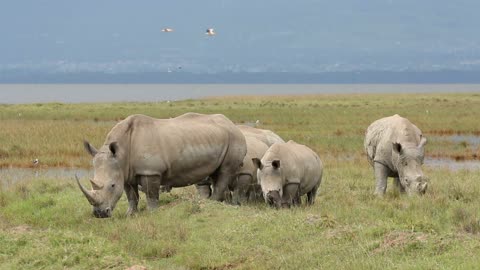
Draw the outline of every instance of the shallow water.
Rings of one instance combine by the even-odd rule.
[[[469,146],[474,148],[480,146],[480,136],[470,135],[451,135],[447,136],[433,136],[432,140],[439,141],[447,141],[456,144],[465,143]]]
[[[436,158],[425,158],[425,166],[432,168],[447,169],[451,171],[467,170],[472,171],[480,170],[480,161],[472,160],[456,161],[451,159],[443,158],[440,159]]]
[[[472,84],[2,84],[0,88],[0,103],[25,103],[58,102],[72,103],[81,102],[108,102],[131,101],[158,101],[190,99],[212,96],[239,95],[278,95],[301,94],[328,94],[373,93],[437,93],[480,92],[480,85]]]
[[[14,168],[4,168],[0,170],[0,186],[5,187],[25,180],[40,179],[54,179],[71,181],[75,181],[75,174],[77,174],[79,178],[89,177],[93,176],[93,171],[85,169],[77,168],[60,168],[38,169]]]

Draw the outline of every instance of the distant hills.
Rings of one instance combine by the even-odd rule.
[[[146,0],[141,2],[109,0],[98,1],[92,0],[77,1],[51,0],[48,5],[41,1],[5,1],[0,10],[0,82],[205,82],[409,82],[478,82],[476,72],[480,71],[480,37],[478,33],[480,1],[474,0],[445,1],[441,0],[315,0],[293,1],[289,0],[197,1],[166,1]],[[215,28],[216,36],[205,36],[205,29]],[[174,28],[173,33],[160,32],[165,27]]]

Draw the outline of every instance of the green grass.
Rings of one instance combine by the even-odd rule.
[[[427,194],[421,197],[410,197],[396,193],[390,180],[386,196],[380,199],[373,196],[374,181],[372,172],[363,153],[363,133],[368,124],[381,117],[397,113],[409,118],[421,128],[429,139],[427,154],[443,157],[466,156],[477,153],[480,149],[440,139],[441,134],[479,134],[479,120],[480,96],[473,94],[430,94],[425,95],[340,95],[265,97],[236,97],[161,103],[69,104],[0,105],[0,166],[28,167],[34,157],[38,157],[44,166],[63,166],[88,167],[91,160],[82,148],[81,141],[86,138],[98,147],[116,121],[132,113],[143,113],[157,117],[170,117],[189,111],[209,113],[224,113],[236,123],[260,121],[262,127],[274,130],[286,139],[292,139],[308,145],[317,151],[324,162],[325,172],[316,204],[278,211],[262,205],[234,206],[197,198],[194,187],[175,189],[169,194],[162,194],[160,209],[148,213],[143,193],[140,203],[140,213],[130,218],[124,215],[128,206],[125,195],[120,201],[112,219],[97,219],[92,216],[90,207],[72,179],[58,179],[30,178],[0,188],[0,269],[125,269],[133,265],[142,265],[150,269],[458,269],[476,269],[480,262],[480,196],[479,171],[454,171],[424,168],[431,181]]]
[[[430,190],[424,197],[400,196],[389,188],[386,198],[378,199],[372,195],[373,184],[372,173],[365,165],[349,162],[342,166],[328,167],[316,205],[277,211],[262,205],[234,206],[197,198],[193,188],[176,189],[170,194],[162,194],[161,208],[153,212],[146,211],[144,195],[141,200],[141,212],[131,219],[123,215],[127,207],[126,197],[122,198],[112,219],[93,219],[90,206],[71,180],[36,179],[19,183],[1,192],[0,268],[54,268],[123,269],[130,265],[138,264],[153,269],[316,269],[320,268],[363,269],[381,269],[386,267],[402,269],[475,268],[480,262],[476,255],[480,250],[480,188],[477,184],[479,173],[439,171],[427,171],[433,180]]]

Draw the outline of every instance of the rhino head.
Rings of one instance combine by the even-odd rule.
[[[396,165],[401,186],[406,190],[408,194],[425,194],[428,184],[428,180],[423,174],[421,166],[424,160],[424,147],[427,141],[425,137],[422,137],[419,145],[413,145],[397,143],[393,143],[393,152],[398,155],[398,160]]]
[[[274,160],[270,163],[264,164],[257,158],[253,158],[252,160],[254,164],[257,169],[257,180],[261,187],[264,199],[266,203],[277,208],[281,207],[282,203],[283,189],[283,182],[282,169],[280,166],[280,160]]]
[[[93,213],[95,217],[100,218],[111,217],[113,211],[123,192],[124,187],[123,186],[124,180],[123,171],[118,160],[118,154],[119,148],[116,142],[112,142],[108,146],[101,149],[105,149],[105,151],[98,151],[91,145],[85,141],[84,146],[87,152],[93,156],[94,178],[90,180],[92,186],[92,190],[87,190],[79,181],[77,176],[77,182],[81,190],[89,202],[93,207]]]

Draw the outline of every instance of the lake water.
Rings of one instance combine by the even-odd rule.
[[[386,93],[441,93],[480,92],[480,84],[0,84],[0,103],[16,104],[21,103],[54,102],[72,103],[83,102],[110,102],[133,101],[143,102],[190,99],[214,96],[239,95],[278,95],[301,94],[315,94]]]

